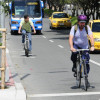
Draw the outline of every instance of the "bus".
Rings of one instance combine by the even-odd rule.
[[[37,35],[38,34],[41,34],[42,26],[42,20],[43,16],[42,18],[43,15],[42,10],[43,12],[43,8],[44,6],[43,1],[39,0],[15,0],[10,3],[10,8],[9,6],[10,10],[10,23],[11,31],[11,35],[15,34],[15,32],[18,32],[20,24],[21,21],[24,20],[24,15],[29,15],[30,20],[32,21],[36,30]]]

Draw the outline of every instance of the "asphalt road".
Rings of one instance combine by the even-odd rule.
[[[82,84],[82,87],[80,89],[76,87],[76,83],[75,79],[71,70],[72,68],[72,64],[70,60],[70,55],[71,55],[68,42],[69,32],[71,30],[61,29],[60,30],[58,29],[50,30],[49,27],[49,20],[46,18],[44,18],[43,23],[43,29],[42,31],[43,35],[33,35],[32,38],[32,54],[31,56],[27,58],[24,54],[24,51],[21,42],[21,35],[10,35],[10,33],[9,29],[8,28],[7,38],[7,47],[10,53],[11,58],[17,72],[24,87],[27,94],[27,100],[81,100],[100,100],[100,53],[96,54],[91,54],[91,61],[90,59],[91,70],[89,76],[90,87],[87,92],[84,91],[83,86]],[[7,23],[6,26],[7,28],[9,27]]]

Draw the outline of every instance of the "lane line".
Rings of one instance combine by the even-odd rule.
[[[99,63],[95,61],[90,59],[90,62],[99,66],[100,66],[100,63]]]
[[[43,36],[43,38],[46,38],[46,36]]]
[[[57,45],[61,48],[65,48],[61,45]]]
[[[53,43],[55,41],[52,40],[48,40]]]
[[[100,95],[100,92],[80,92],[82,93],[78,92],[80,93],[63,93],[49,94],[29,94],[26,96],[31,97],[38,97],[36,98],[41,97],[57,97],[70,96],[78,96],[91,95]]]

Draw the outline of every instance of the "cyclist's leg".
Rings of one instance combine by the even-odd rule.
[[[90,70],[89,59],[90,59],[89,52],[87,50],[85,53],[86,57],[86,61],[87,73],[88,74]]]
[[[77,52],[72,52],[71,59],[73,63],[72,71],[75,72],[76,72],[76,66],[77,56]],[[78,47],[74,45],[74,48],[77,49],[78,49]]]
[[[32,37],[31,33],[28,33],[29,41],[29,51],[33,50],[32,49]]]
[[[73,63],[72,71],[75,72],[76,72],[76,66],[77,56],[77,52],[72,52],[71,59]]]
[[[25,41],[25,37],[26,31],[24,30],[22,30],[22,43],[26,42]]]

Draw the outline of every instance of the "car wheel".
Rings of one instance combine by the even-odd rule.
[[[36,30],[36,34],[38,35],[42,35],[41,30]]]

